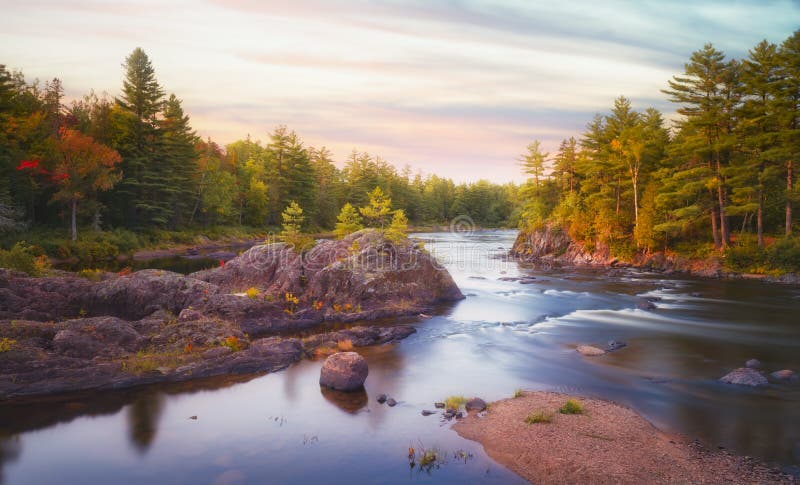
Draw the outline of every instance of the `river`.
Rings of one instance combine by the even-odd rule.
[[[720,384],[717,379],[749,358],[759,358],[767,371],[800,367],[800,288],[749,281],[702,280],[628,271],[613,277],[597,272],[523,268],[503,257],[513,243],[514,231],[416,234],[446,266],[467,298],[456,304],[440,308],[431,318],[400,320],[416,327],[417,333],[396,345],[359,349],[371,367],[364,394],[344,395],[321,391],[318,382],[321,361],[303,361],[283,371],[251,379],[229,379],[81,396],[66,401],[0,405],[0,481],[15,483],[519,483],[523,481],[488,458],[477,444],[461,439],[438,415],[422,416],[420,411],[451,395],[480,396],[489,401],[511,396],[516,389],[541,389],[604,398],[632,407],[662,430],[676,432],[784,467],[800,465],[800,384],[777,384],[754,390]],[[428,470],[409,466],[408,448],[435,448],[447,459]],[[595,359],[578,355],[573,346],[584,343],[602,346],[611,339],[628,342],[628,347]],[[658,298],[654,311],[636,309],[646,296]],[[383,392],[400,402],[393,408],[375,402]],[[499,279],[529,275],[536,279],[528,284]]]

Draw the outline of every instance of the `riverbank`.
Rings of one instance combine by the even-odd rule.
[[[570,238],[563,230],[551,226],[531,231],[519,231],[509,254],[520,262],[537,267],[587,268],[615,271],[626,268],[633,268],[661,273],[667,275],[675,275],[682,274],[704,278],[744,279],[793,285],[800,285],[800,274],[785,270],[771,269],[756,273],[734,270],[725,258],[725,254],[714,254],[703,257],[692,257],[672,252],[635,253],[625,257],[616,256],[608,245],[601,245],[591,248]],[[798,265],[800,261],[792,261],[791,267]]]
[[[722,450],[711,450],[682,436],[668,434],[659,430],[631,409],[603,400],[576,397],[550,392],[526,392],[517,397],[492,403],[488,412],[480,416],[474,414],[458,422],[453,428],[462,437],[479,442],[492,458],[533,483],[699,483],[796,483],[793,478],[746,457],[736,456]],[[578,401],[581,411],[574,414],[564,414],[558,411],[569,400]]]

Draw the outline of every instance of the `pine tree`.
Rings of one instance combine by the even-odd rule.
[[[786,236],[792,235],[793,215],[793,203],[798,196],[794,181],[794,168],[800,155],[800,30],[797,30],[781,44],[779,51],[780,70],[779,72],[780,80],[775,86],[777,91],[775,95],[780,133],[777,147],[774,154],[775,158],[783,162],[786,179],[785,192],[785,232]]]
[[[173,226],[183,222],[188,219],[193,189],[193,181],[197,157],[195,150],[197,137],[189,124],[189,118],[182,109],[181,101],[172,93],[164,105],[163,117],[160,121],[162,140],[162,146],[159,165],[157,169],[161,176],[164,188],[163,192],[166,199],[164,210],[170,213]]]
[[[357,209],[353,207],[350,203],[346,203],[342,208],[337,218],[337,222],[335,226],[335,232],[337,239],[341,239],[350,234],[358,231],[363,228],[362,221]]]
[[[368,193],[369,201],[368,205],[359,209],[360,213],[366,220],[370,227],[378,227],[383,228],[386,222],[386,218],[391,212],[391,199],[385,195],[379,186],[376,186],[374,190]]]
[[[280,234],[280,239],[293,249],[298,254],[313,246],[314,242],[313,238],[302,233],[302,227],[306,217],[303,214],[303,210],[295,201],[291,201],[282,213],[283,229]]]
[[[117,123],[119,127],[120,136],[115,147],[123,157],[122,170],[125,176],[110,200],[117,209],[117,218],[119,222],[135,227],[139,227],[151,224],[164,225],[168,222],[170,214],[169,204],[164,193],[168,190],[162,178],[159,156],[161,148],[161,131],[157,117],[164,103],[164,92],[155,77],[155,71],[148,57],[141,48],[136,48],[126,59],[124,64],[125,74],[121,99],[117,98],[116,102],[121,111],[117,113]]]
[[[692,158],[696,157],[704,161],[713,174],[713,178],[709,182],[709,189],[716,191],[716,200],[710,211],[714,243],[718,249],[729,243],[729,232],[726,208],[728,196],[723,171],[727,163],[726,151],[730,143],[732,85],[736,82],[736,65],[725,61],[725,55],[707,43],[702,50],[693,53],[683,76],[675,76],[669,82],[669,89],[663,91],[671,101],[682,104],[677,111],[686,118],[677,124],[681,129],[692,128],[687,130],[691,137],[683,136],[685,153]]]
[[[406,239],[407,239],[408,225],[408,219],[402,209],[398,209],[394,213],[390,226],[386,231],[385,237],[392,242],[398,243]]]

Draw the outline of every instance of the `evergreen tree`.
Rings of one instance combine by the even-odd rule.
[[[341,239],[350,234],[363,229],[362,221],[357,209],[353,207],[350,203],[346,203],[342,208],[337,218],[337,222],[335,226],[335,232],[337,239]]]
[[[115,101],[122,111],[117,113],[117,122],[121,135],[116,144],[116,148],[123,157],[122,170],[125,175],[110,199],[116,209],[117,221],[135,227],[140,227],[151,224],[166,225],[171,215],[168,193],[170,189],[164,181],[159,156],[161,149],[161,132],[157,116],[164,105],[164,92],[155,77],[155,71],[148,57],[141,48],[136,48],[126,59],[124,64],[125,74],[123,85],[122,96]]]
[[[385,195],[378,185],[372,192],[368,193],[369,201],[368,205],[359,209],[360,213],[366,220],[370,227],[378,227],[383,228],[386,221],[386,217],[391,213],[391,199]]]

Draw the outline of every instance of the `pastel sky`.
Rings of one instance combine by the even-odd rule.
[[[121,85],[123,59],[138,45],[146,50],[164,88],[180,96],[197,132],[224,144],[249,135],[262,141],[277,124],[286,124],[312,146],[326,145],[340,161],[354,148],[379,154],[393,163],[466,181],[482,178],[500,182],[521,179],[517,158],[529,141],[539,139],[552,152],[562,138],[579,134],[594,113],[607,111],[618,94],[631,98],[636,108],[657,107],[669,115],[674,109],[659,91],[674,74],[680,73],[691,52],[710,42],[733,57],[741,57],[762,38],[779,43],[800,26],[800,2],[787,0],[717,1],[625,1],[311,0],[262,1],[258,0],[138,0],[0,0],[0,63],[23,71],[28,79],[61,77],[69,99],[92,90],[117,95]]]

